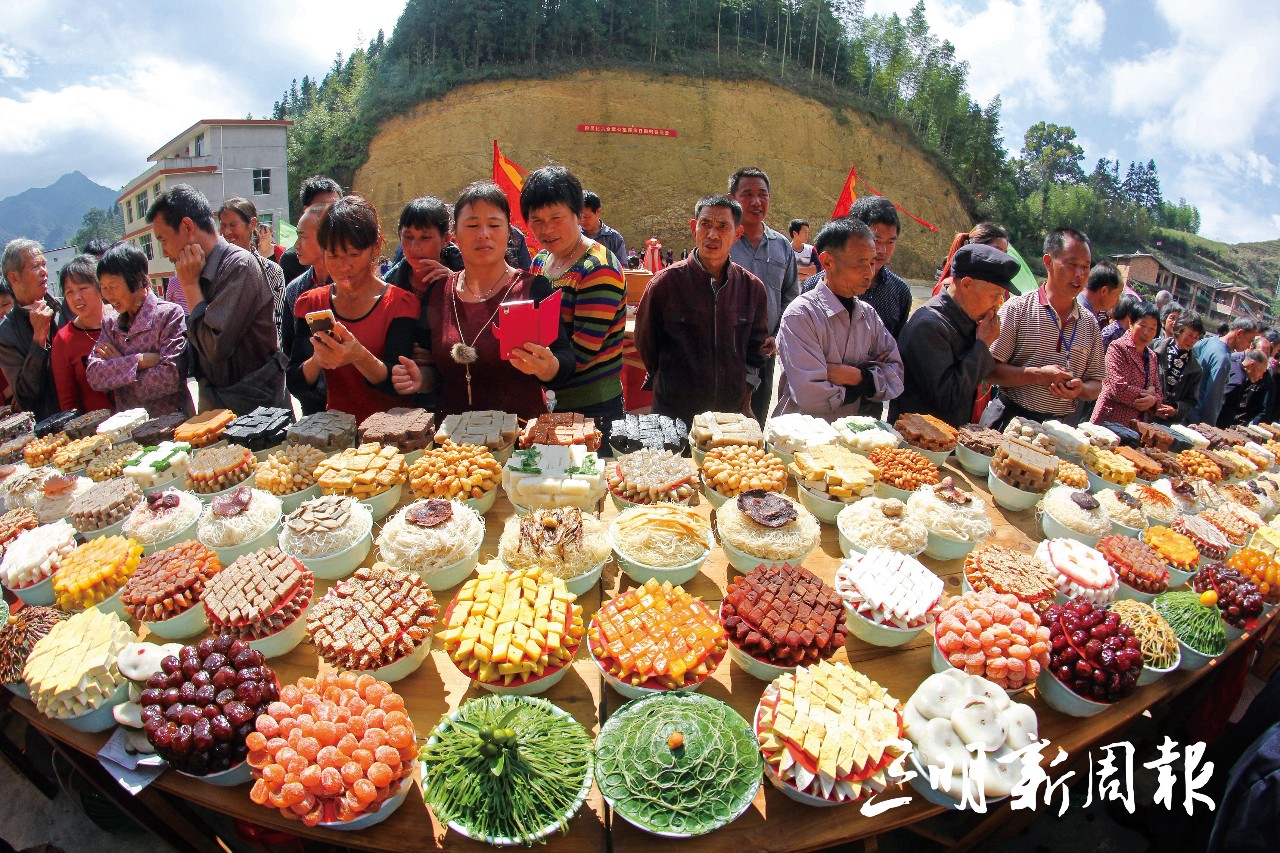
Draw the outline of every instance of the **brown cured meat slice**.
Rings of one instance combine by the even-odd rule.
[[[779,528],[797,519],[798,515],[794,504],[789,500],[775,493],[758,490],[750,490],[739,495],[737,501],[739,510],[757,523],[770,528]]]
[[[410,507],[406,515],[407,521],[421,528],[433,528],[451,519],[453,515],[452,505],[450,501],[435,499],[429,499],[416,503]]]
[[[780,666],[811,664],[829,657],[844,644],[847,633],[843,617],[843,604],[837,592],[803,567],[784,564],[779,566],[762,565],[733,581],[722,605],[722,622],[731,641],[752,657]]]

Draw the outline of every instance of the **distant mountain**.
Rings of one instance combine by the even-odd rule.
[[[63,176],[50,186],[29,189],[0,201],[0,245],[20,236],[33,238],[47,248],[64,246],[81,226],[83,215],[92,207],[110,209],[115,205],[116,191],[97,184],[77,170]]]

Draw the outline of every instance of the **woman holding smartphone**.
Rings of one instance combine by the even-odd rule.
[[[554,292],[550,281],[510,266],[505,255],[510,226],[510,208],[504,193],[492,182],[478,182],[466,187],[453,208],[454,238],[463,258],[463,271],[451,274],[445,283],[427,290],[422,310],[427,334],[429,365],[423,368],[406,356],[393,371],[393,381],[399,394],[411,394],[438,384],[439,416],[475,410],[501,410],[529,419],[547,411],[544,389],[572,377],[576,366],[567,328],[561,323],[558,339],[549,347],[530,342],[513,349],[505,360],[493,329],[505,302],[534,300],[537,304]]]
[[[391,380],[391,368],[412,351],[418,307],[414,296],[379,279],[373,272],[382,244],[377,211],[360,196],[346,196],[329,207],[318,226],[317,236],[332,283],[329,287],[318,287],[299,295],[294,307],[295,338],[286,377],[291,393],[314,386],[323,372],[327,388],[327,409],[349,412],[360,422],[372,414],[404,403],[396,395]]]

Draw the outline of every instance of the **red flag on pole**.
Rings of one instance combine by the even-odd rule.
[[[857,197],[854,188],[857,181],[856,167],[852,165],[837,201],[831,217],[833,220],[847,215]]]
[[[858,180],[856,165],[851,167],[832,214],[833,219],[847,215],[858,196],[854,189]],[[937,232],[938,227],[918,217],[906,210],[894,202],[895,209],[904,214],[929,230]],[[884,197],[880,193],[863,180],[863,186],[871,193],[877,196]]]
[[[542,248],[530,232],[529,228],[522,215],[520,208],[520,194],[527,171],[503,155],[499,148],[498,140],[494,139],[493,148],[493,180],[506,196],[510,207],[510,222],[524,233],[531,254],[535,254]]]

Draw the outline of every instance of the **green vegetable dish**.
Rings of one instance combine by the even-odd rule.
[[[1193,591],[1183,590],[1161,594],[1155,598],[1155,609],[1172,627],[1179,640],[1192,649],[1204,655],[1217,656],[1225,651],[1227,643],[1225,629],[1217,608],[1205,606],[1200,599],[1201,594]]]
[[[758,745],[746,721],[731,708],[718,700],[699,694],[660,693],[632,700],[612,715],[602,728],[596,742],[597,783],[606,800],[617,813],[639,828],[660,835],[681,837],[705,834],[732,822],[749,807],[761,784],[763,764]]]
[[[567,713],[541,698],[492,695],[464,702],[455,715],[443,718],[419,753],[422,765],[424,799],[441,822],[451,824],[471,838],[494,844],[532,844],[557,830],[566,831],[568,822],[582,805],[592,782],[591,739],[586,730]]]

